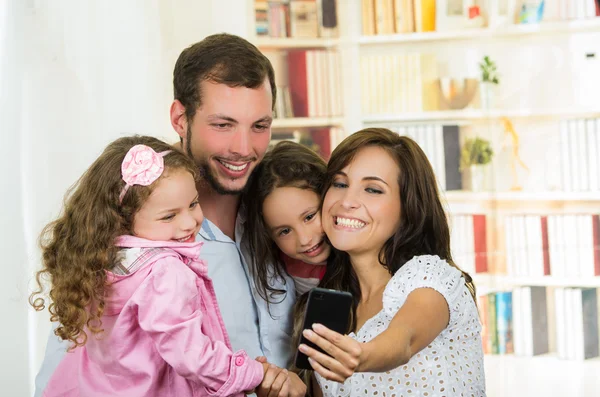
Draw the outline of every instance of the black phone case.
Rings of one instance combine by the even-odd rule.
[[[345,292],[320,288],[313,288],[309,293],[309,295],[304,317],[303,329],[311,329],[314,323],[318,323],[341,334],[346,334],[349,326],[350,313],[352,305],[352,294]],[[308,357],[303,353],[297,350],[296,355],[295,364],[297,368],[312,370]],[[301,336],[300,342],[326,354],[323,350],[308,340],[303,336]]]

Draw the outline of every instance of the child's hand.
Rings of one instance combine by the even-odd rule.
[[[289,380],[289,397],[304,397],[307,392],[307,388],[303,381],[298,377],[298,375],[292,372],[288,372]],[[267,359],[263,356],[260,356],[255,359],[262,363],[267,363]]]
[[[297,374],[293,372],[289,372],[289,397],[302,397],[306,396],[307,391],[307,387]]]
[[[309,361],[314,370],[326,379],[342,383],[356,372],[360,371],[360,365],[363,361],[365,357],[365,353],[364,344],[360,343],[348,336],[342,335],[319,324],[313,324],[313,331],[309,330],[304,330],[303,335],[309,340],[324,350],[328,354],[324,354],[304,344],[299,345],[299,350],[309,357]]]
[[[272,364],[269,364],[264,357],[260,357],[256,359],[263,364],[264,375],[263,380],[254,392],[256,393],[258,397],[288,397],[289,393],[289,374],[287,370],[278,367]]]

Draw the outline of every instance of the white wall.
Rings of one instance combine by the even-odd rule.
[[[29,309],[26,300],[32,286],[33,271],[40,266],[37,239],[42,227],[58,214],[64,193],[108,143],[118,136],[135,133],[148,134],[172,141],[177,140],[169,122],[168,111],[172,98],[172,70],[176,59],[182,49],[212,33],[224,31],[245,35],[248,31],[248,2],[244,0],[138,0],[134,1],[15,0],[0,3],[0,128],[3,143],[0,147],[0,162],[5,174],[0,202],[3,211],[1,232],[3,273],[0,279],[0,299],[1,315],[6,324],[0,332],[0,376],[1,394],[18,397],[33,395],[32,382],[41,362],[49,329],[48,316]]]

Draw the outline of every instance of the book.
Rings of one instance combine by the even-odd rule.
[[[319,25],[317,3],[313,0],[292,0],[290,3],[290,36],[296,38],[317,38],[319,35]]]
[[[269,9],[268,2],[264,1],[255,1],[255,30],[257,36],[269,36],[269,21],[268,17]]]
[[[513,339],[513,332],[512,321],[513,317],[512,306],[512,291],[496,292],[496,310],[497,322],[496,326],[498,338],[498,354],[509,354],[514,352]]]
[[[455,125],[444,125],[443,130],[444,156],[444,161],[446,188],[447,191],[456,190],[462,190],[462,176],[460,170],[460,160],[461,152],[459,136],[459,126]]]
[[[488,307],[489,307],[488,320],[488,333],[490,340],[491,350],[491,354],[498,354],[500,349],[499,348],[499,342],[497,324],[498,326],[497,307],[497,297],[496,293],[491,293],[487,294],[489,302]]]
[[[338,26],[337,7],[336,0],[320,0],[319,15],[319,37],[337,37],[339,33],[338,30]]]

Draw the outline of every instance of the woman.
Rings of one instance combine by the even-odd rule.
[[[309,356],[323,396],[408,395],[485,396],[485,389],[480,324],[475,301],[475,289],[470,276],[459,269],[452,261],[447,219],[441,204],[433,170],[424,153],[414,141],[385,129],[372,128],[360,131],[348,137],[334,150],[328,165],[322,209],[322,225],[336,253],[329,263],[320,287],[352,292],[354,299],[350,335],[344,336],[318,326],[303,334],[326,351],[327,355],[303,345],[298,348]]]

